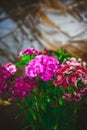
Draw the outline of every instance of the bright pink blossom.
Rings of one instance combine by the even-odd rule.
[[[11,94],[11,98],[15,98],[18,97],[22,99],[22,100],[26,98],[24,97],[32,91],[30,90],[32,90],[37,86],[37,82],[35,78],[33,78],[26,76],[23,76],[16,78],[14,82],[13,83],[13,87],[10,88]]]
[[[7,83],[8,81],[11,77],[12,76],[10,72],[6,70],[7,69],[3,66],[0,66],[0,95],[4,92],[6,91],[7,87]]]
[[[19,53],[19,57],[20,57],[25,54],[28,55],[34,54],[37,55],[40,53],[39,51],[33,48],[28,48],[24,50]]]
[[[38,76],[44,81],[52,80],[54,72],[58,69],[58,65],[59,61],[55,58],[51,56],[41,55],[39,55],[37,56],[29,62],[28,66],[26,68],[26,75],[31,77],[35,77]]]

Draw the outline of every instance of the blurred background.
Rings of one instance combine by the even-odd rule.
[[[51,50],[55,50],[60,47],[63,46],[69,51],[83,57],[84,58],[83,54],[81,53],[86,53],[87,47],[87,1],[85,0],[7,0],[1,0],[0,3],[0,64],[7,63],[7,61],[15,61],[20,51],[28,47],[33,47],[42,51],[44,47]],[[84,60],[87,60],[86,56]]]
[[[33,47],[39,50],[43,50],[43,48],[46,48],[50,50],[57,50],[58,48],[62,48],[66,50],[70,53],[82,59],[87,62],[87,0],[0,0],[0,65],[5,64],[9,61],[15,62],[20,51],[25,49],[29,47]],[[17,123],[14,119],[15,116],[14,116],[17,111],[17,108],[13,106],[7,107],[0,106],[0,130],[7,130],[5,129],[13,130],[11,129],[17,130],[18,120]],[[76,130],[87,130],[86,122],[87,116],[87,109],[86,102],[85,104],[81,109],[79,113],[79,117],[77,122],[77,126]]]

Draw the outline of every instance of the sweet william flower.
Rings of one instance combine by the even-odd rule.
[[[77,86],[78,81],[82,82],[84,85],[87,85],[87,69],[83,66],[77,66],[76,65],[75,70],[70,76],[69,79],[70,81],[68,82],[72,83],[76,88]]]
[[[62,97],[68,101],[80,101],[85,94],[86,94],[87,88],[87,69],[83,66],[76,63],[76,66],[72,64],[63,64],[61,68],[56,71],[55,74],[56,79],[53,84],[56,86],[61,86],[62,89],[66,89],[68,91],[64,92],[63,91],[63,95]]]
[[[7,83],[8,81],[11,77],[12,76],[10,72],[7,70],[6,69],[4,66],[0,66],[0,95],[4,92],[6,91],[7,87]]]
[[[68,65],[64,65],[59,68],[58,69],[55,73],[54,75],[56,78],[56,80],[52,83],[56,86],[61,85],[62,88],[65,88],[66,85],[66,89],[68,87],[69,83],[67,78],[69,77],[67,77],[70,72],[70,66]],[[67,75],[67,76],[66,77],[66,75]]]
[[[24,50],[19,53],[19,57],[21,57],[23,55],[29,55],[33,54],[38,55],[40,52],[37,50],[33,48],[28,48]]]
[[[20,98],[20,99],[24,100],[26,95],[30,93],[37,85],[37,83],[36,78],[34,78],[26,76],[21,76],[17,78],[16,78],[12,85],[14,87],[10,87],[11,97],[12,99],[16,98]]]
[[[4,66],[6,69],[7,70],[13,75],[13,73],[14,75],[17,70],[16,67],[13,63],[9,62],[11,63],[8,63],[5,65]]]
[[[11,77],[12,76],[10,72],[3,66],[0,66],[0,77],[4,79],[7,79]]]
[[[52,83],[56,86],[57,86],[61,84],[63,82],[64,78],[63,73],[61,73],[60,71],[55,73],[55,77],[58,79]]]
[[[4,80],[4,79],[0,77],[0,96],[4,93],[2,92],[6,92],[7,86],[6,80]]]
[[[59,61],[55,58],[51,56],[43,55],[39,55],[37,56],[29,62],[29,63],[25,70],[27,76],[34,77],[39,76],[39,78],[40,78],[44,81],[52,80],[54,73],[58,68],[58,65]]]
[[[64,93],[62,97],[64,99],[68,101],[69,101],[69,102],[74,100],[73,95],[69,93]]]
[[[71,66],[81,66],[81,62],[80,62],[75,58],[73,57],[71,58],[67,61],[64,63]]]

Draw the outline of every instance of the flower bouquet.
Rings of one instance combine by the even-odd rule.
[[[28,48],[25,50],[20,52],[18,57],[18,61],[14,64],[12,63],[8,63],[5,65],[0,66],[0,93],[1,97],[4,93],[8,93],[8,95],[12,102],[15,100],[20,109],[16,117],[21,118],[20,127],[19,129],[24,130],[75,130],[77,111],[87,91],[87,72],[86,63],[81,61],[81,59],[78,59],[61,49],[56,51],[49,51],[45,49],[41,52],[33,48]],[[21,73],[20,68],[22,68],[23,72],[24,73]]]

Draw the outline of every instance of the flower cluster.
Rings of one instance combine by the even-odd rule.
[[[85,94],[86,94],[87,88],[87,72],[86,63],[83,63],[79,60],[73,57],[71,59],[69,56],[68,60],[65,56],[61,63],[59,59],[61,59],[56,55],[51,55],[45,48],[44,52],[41,52],[33,48],[28,48],[25,50],[20,52],[19,56],[21,61],[23,57],[23,61],[24,62],[19,62],[19,64],[7,63],[6,65],[0,66],[0,94],[4,92],[4,90],[6,90],[7,86],[9,89],[7,90],[10,90],[11,98],[15,98],[18,97],[21,99],[25,99],[26,95],[28,95],[35,89],[33,88],[38,88],[37,86],[39,85],[40,87],[39,81],[41,81],[44,83],[49,83],[47,82],[52,81],[51,83],[53,87],[58,88],[59,86],[62,90],[62,99],[64,99],[68,101],[80,101]],[[23,76],[18,76],[20,77],[15,76],[15,74],[17,70],[17,65],[21,65],[21,63],[25,64],[24,65],[24,70],[25,72]],[[7,85],[8,81],[11,77],[13,77],[10,86]],[[29,59],[29,55],[30,57],[33,53],[34,55],[35,56]],[[62,55],[61,53],[60,57],[62,57]],[[64,57],[64,53],[63,55]],[[27,62],[26,60],[27,58]],[[24,58],[23,56],[24,55]]]
[[[33,54],[37,55],[41,52],[33,48],[28,48],[26,49],[25,50],[20,52],[19,54],[19,58],[20,57],[25,54],[25,55],[29,55]]]
[[[52,80],[54,73],[58,68],[58,63],[59,63],[57,59],[51,56],[44,55],[41,55],[37,56],[29,62],[28,66],[26,68],[26,75],[31,77],[35,77],[38,76],[44,81]]]
[[[35,78],[33,78],[26,76],[22,76],[17,78],[16,78],[12,85],[13,87],[10,88],[11,96],[12,100],[13,99],[17,97],[21,98],[23,101],[25,98],[25,96],[31,92],[31,90],[35,89],[33,88],[37,86],[37,82]]]
[[[87,69],[83,66],[82,66],[80,62],[79,62],[74,58],[72,58],[70,59],[63,64],[62,64],[61,68],[57,70],[55,74],[56,80],[54,81],[54,85],[57,86],[61,86],[59,87],[63,88],[63,95],[62,97],[67,100],[70,101],[80,101],[85,94],[87,90]]]
[[[7,70],[6,69],[4,66],[0,66],[0,96],[5,90],[6,92],[7,86],[7,82],[10,77],[11,77],[11,73]]]
[[[76,112],[79,107],[79,104],[83,102],[82,98],[83,99],[84,95],[86,95],[87,91],[87,70],[86,63],[81,61],[81,59],[78,59],[72,56],[67,54],[66,52],[62,50],[54,51],[47,51],[46,49],[42,52],[39,51],[33,48],[28,48],[25,50],[20,52],[19,56],[18,57],[18,62],[15,64],[9,62],[6,65],[0,66],[0,96],[4,96],[1,94],[8,92],[8,96],[11,100],[12,101],[16,99],[17,103],[17,104],[20,108],[21,109],[18,114],[18,117],[23,117],[22,123],[23,129],[30,129],[41,130],[39,129],[45,130],[43,129],[48,130],[48,128],[51,130],[57,130],[61,129],[62,130],[67,129],[74,130],[74,126],[75,122],[74,119],[76,116]],[[23,72],[24,73],[20,73],[20,67],[22,68]],[[20,115],[23,113],[23,116]]]
[[[19,57],[23,56],[24,55],[29,55],[34,54],[36,55],[47,54],[48,56],[49,52],[45,47],[43,52],[39,51],[34,48],[28,48],[24,50],[19,53]]]

